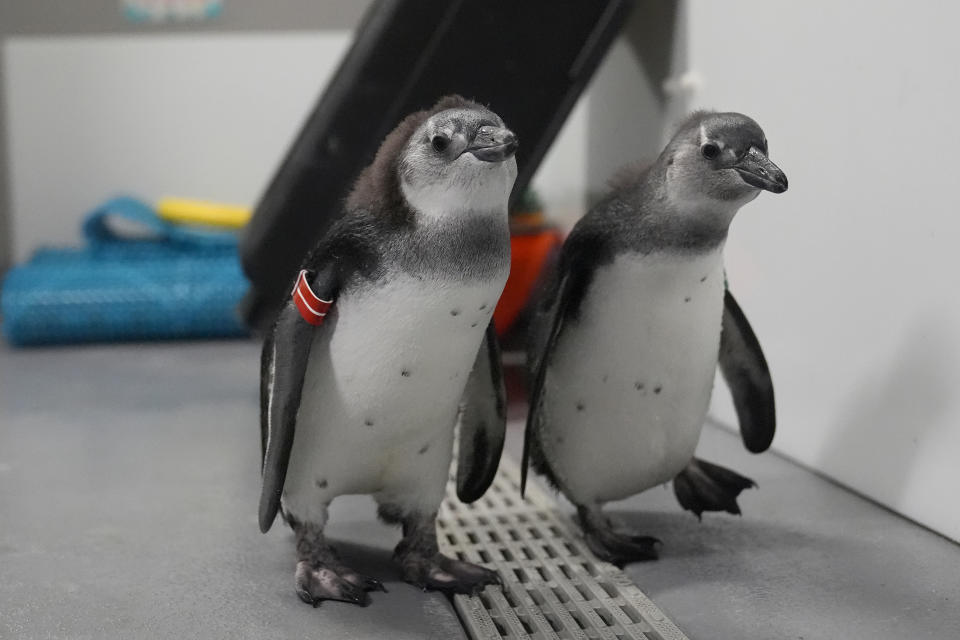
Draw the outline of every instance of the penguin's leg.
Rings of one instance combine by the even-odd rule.
[[[423,589],[435,589],[449,592],[475,594],[487,584],[497,584],[501,581],[495,572],[475,564],[447,557],[439,553],[436,531],[436,511],[426,515],[415,511],[408,513],[395,505],[381,504],[380,515],[389,522],[394,514],[402,525],[403,537],[395,549],[394,559],[400,566],[404,580]]]
[[[614,532],[612,522],[602,513],[600,504],[591,506],[577,505],[579,518],[584,532],[585,541],[590,549],[600,559],[619,566],[632,562],[652,560],[657,559],[661,542],[656,538],[648,536],[632,535]]]
[[[755,487],[754,481],[726,468],[693,457],[690,462],[673,480],[674,492],[682,508],[692,511],[700,519],[703,511],[724,511],[738,516],[741,512],[736,499],[744,489]]]
[[[324,506],[319,521],[302,522],[292,517],[288,516],[295,534],[298,562],[295,577],[297,595],[306,603],[317,607],[322,600],[337,600],[366,606],[371,601],[366,591],[377,590],[387,591],[380,581],[353,571],[341,563],[335,550],[327,541],[323,533],[328,510]]]

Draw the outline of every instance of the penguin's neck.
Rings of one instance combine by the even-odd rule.
[[[739,209],[757,197],[759,191],[751,190],[744,192],[738,197],[732,197],[725,199],[710,196],[709,177],[686,170],[675,163],[670,164],[669,156],[666,162],[662,157],[648,175],[648,182],[657,185],[658,195],[664,202],[667,209],[691,219],[701,218],[711,224],[719,223],[728,226]]]
[[[401,189],[405,199],[421,223],[429,225],[437,223],[443,223],[474,216],[498,218],[506,222],[507,202],[509,191],[495,181],[477,179],[464,184],[437,184],[413,185],[401,180]]]
[[[505,281],[509,269],[510,245],[506,195],[488,191],[458,188],[440,188],[433,184],[423,187],[401,182],[402,193],[407,206],[413,213],[411,223],[404,226],[395,254],[401,269],[413,274],[433,273],[463,281],[468,280]],[[474,181],[471,186],[478,187],[478,182]]]
[[[663,167],[655,167],[647,174],[645,182],[637,187],[642,202],[653,204],[643,207],[643,225],[649,233],[659,237],[666,243],[689,249],[700,247],[711,248],[725,241],[731,223],[738,210],[756,195],[738,200],[720,200],[702,195],[703,190],[694,185],[685,184],[684,178],[678,179]]]

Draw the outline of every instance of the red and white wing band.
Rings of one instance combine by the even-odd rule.
[[[333,302],[332,300],[324,300],[315,295],[309,285],[307,278],[307,270],[301,270],[296,284],[292,292],[292,298],[300,314],[306,322],[314,326],[320,326],[324,321],[326,315]]]

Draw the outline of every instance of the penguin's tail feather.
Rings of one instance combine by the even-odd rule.
[[[676,497],[683,508],[692,511],[700,520],[704,511],[722,511],[737,515],[742,514],[736,499],[744,489],[756,487],[756,482],[733,471],[694,457],[684,470],[673,479],[673,486]]]

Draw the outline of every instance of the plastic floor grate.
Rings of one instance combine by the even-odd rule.
[[[441,547],[445,553],[495,569],[500,575],[504,586],[489,586],[477,596],[456,595],[454,604],[466,629],[475,640],[520,639],[688,640],[685,636],[663,613],[624,573],[611,564],[598,560],[585,545],[574,521],[557,510],[555,501],[533,483],[528,483],[526,498],[521,500],[519,489],[519,469],[513,461],[504,457],[495,481],[484,497],[469,506],[459,503],[451,490],[441,509],[437,523]]]

